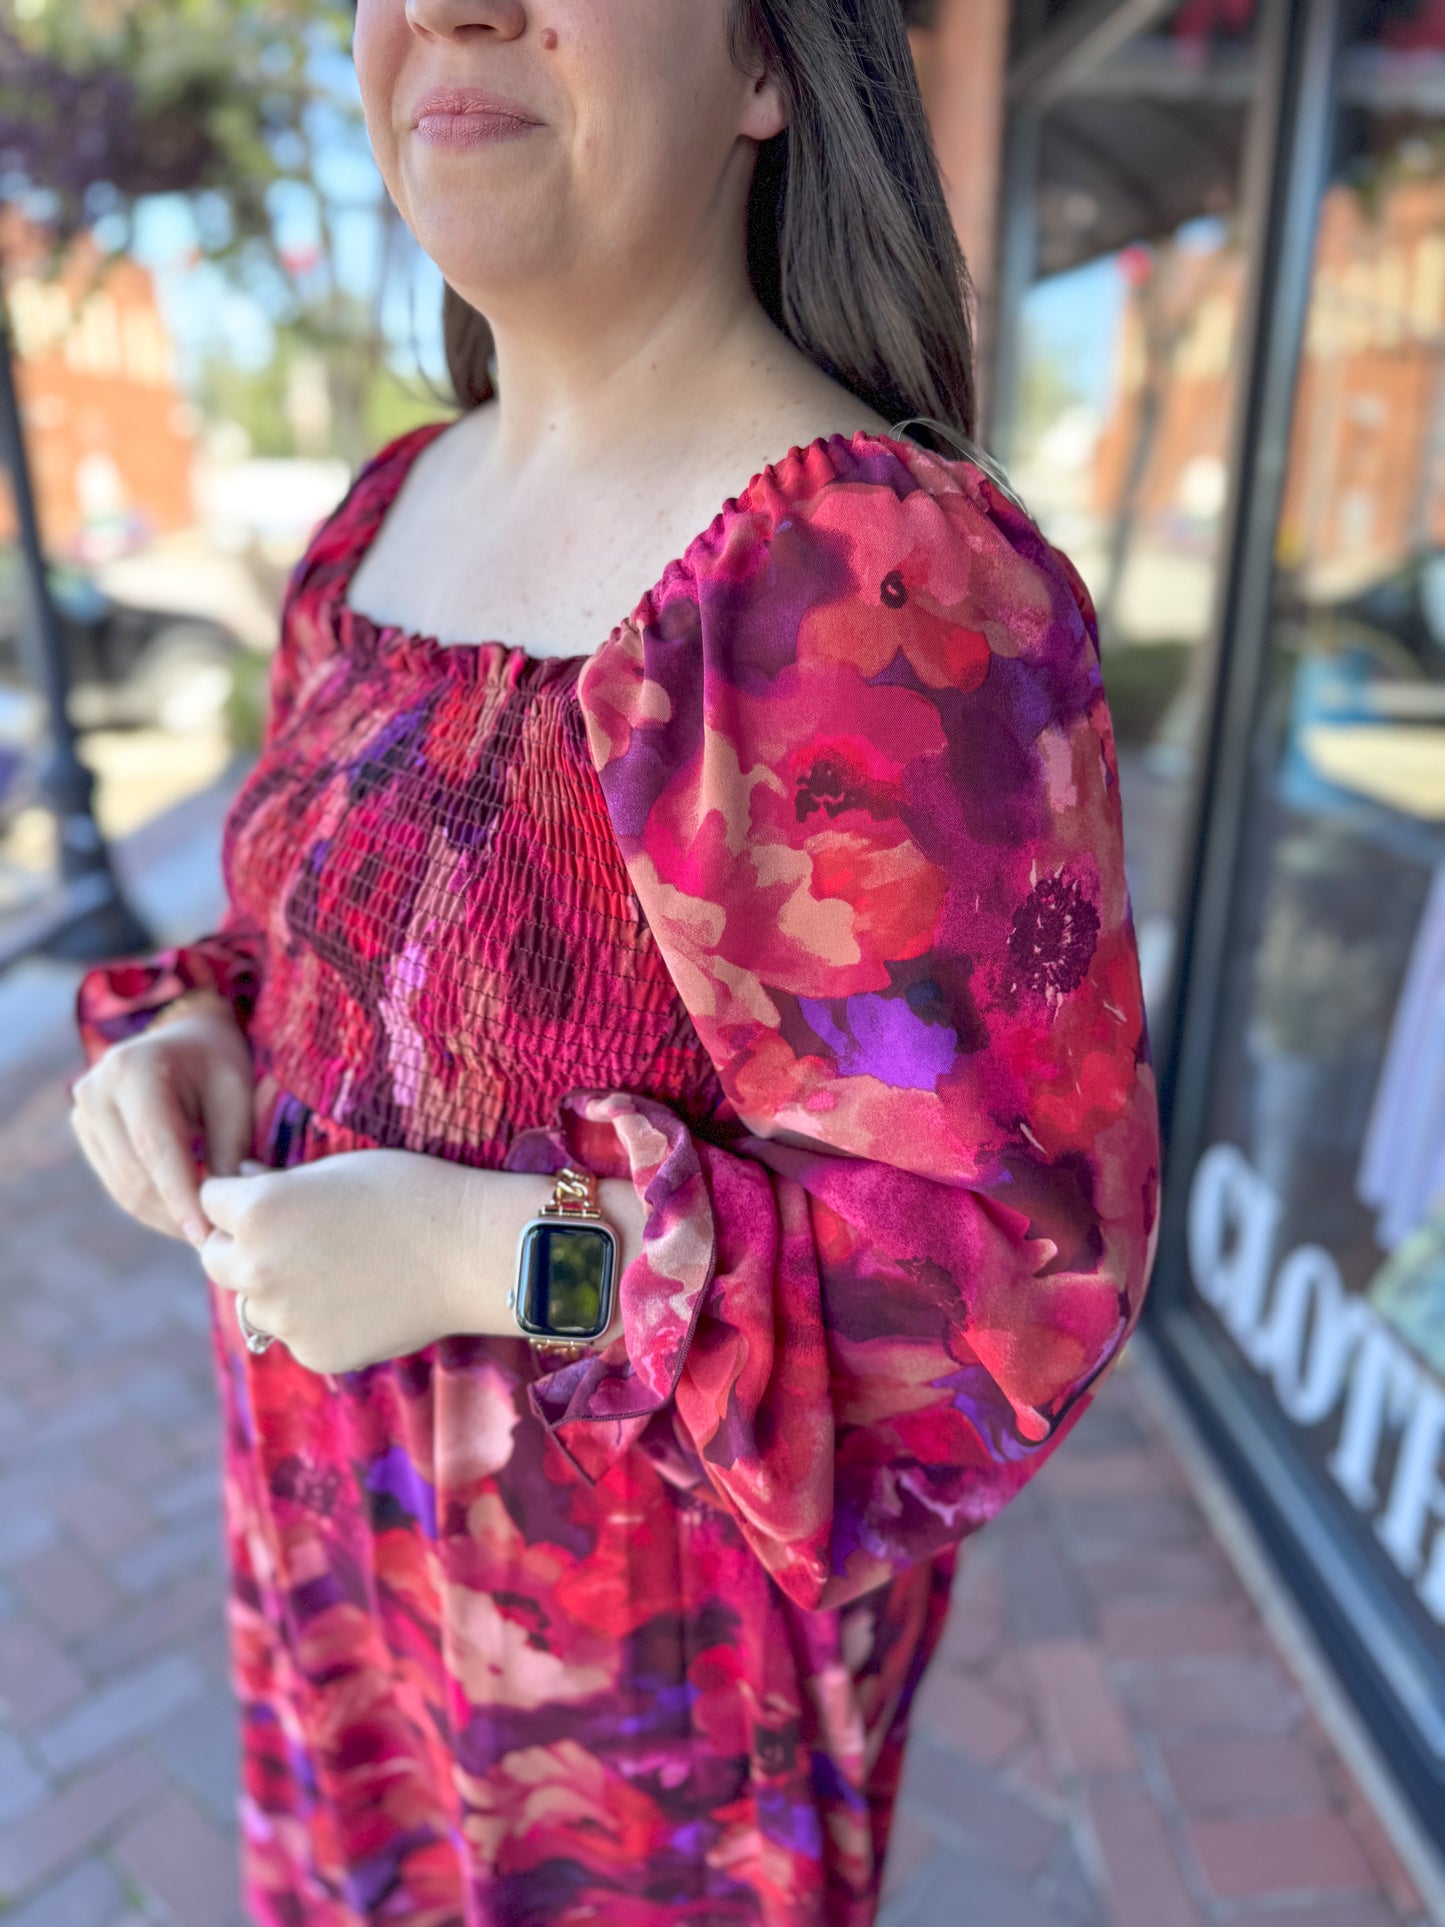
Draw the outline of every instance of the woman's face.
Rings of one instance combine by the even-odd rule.
[[[741,217],[758,143],[780,130],[787,118],[776,85],[735,67],[728,44],[729,0],[358,0],[353,54],[370,141],[387,188],[417,240],[464,299],[493,318],[524,311],[536,294],[574,293],[593,305],[625,299],[639,276],[681,275],[718,245],[741,248]],[[497,96],[523,116],[417,117],[426,95],[451,88]]]

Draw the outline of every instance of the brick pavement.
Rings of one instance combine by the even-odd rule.
[[[1059,1458],[964,1554],[944,1647],[922,1690],[890,1868],[886,1927],[1184,1927],[1227,1921],[1242,1927],[1380,1927],[1425,1919],[1417,1898],[1208,1532],[1177,1457],[1126,1364]],[[7,1927],[113,1927],[147,1920],[216,1927],[236,1917],[233,1868],[234,1730],[225,1676],[215,1418],[203,1305],[193,1253],[132,1226],[100,1194],[72,1146],[61,1077],[75,1062],[60,1038],[0,1132],[0,1704],[0,1885]]]
[[[1169,1436],[1140,1389],[1142,1363],[1126,1362],[1055,1463],[965,1551],[944,1647],[921,1692],[881,1927],[1387,1927],[1426,1920],[1419,1898],[1211,1536]],[[5,1927],[223,1927],[238,1919],[233,1868],[234,1724],[225,1675],[216,1418],[203,1302],[194,1254],[131,1225],[101,1194],[73,1146],[62,1079],[79,1061],[69,1031],[50,1023],[9,1071],[0,1143],[0,1879]]]
[[[999,1518],[965,1547],[942,1649],[922,1688],[880,1927],[1263,1927],[1426,1927],[1424,1904],[1212,1535],[1159,1409],[1145,1394],[1152,1364],[1136,1346],[1059,1455]]]

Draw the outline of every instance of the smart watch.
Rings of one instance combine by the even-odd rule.
[[[535,1346],[577,1353],[591,1348],[611,1324],[620,1267],[620,1244],[615,1230],[600,1216],[596,1177],[568,1167],[558,1174],[551,1199],[541,1212],[524,1226],[519,1239],[517,1278],[507,1298],[521,1332]]]

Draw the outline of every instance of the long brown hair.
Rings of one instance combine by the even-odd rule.
[[[975,376],[968,273],[949,214],[898,0],[730,0],[730,48],[740,70],[752,71],[760,60],[783,88],[790,116],[785,129],[759,147],[748,212],[747,262],[754,292],[775,324],[821,369],[892,423],[922,421],[929,436],[944,444],[971,443],[975,425]],[[484,318],[448,284],[444,292],[443,331],[449,375],[459,405],[469,409],[492,397],[492,334]]]

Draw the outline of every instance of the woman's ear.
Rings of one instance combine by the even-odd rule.
[[[740,134],[761,144],[785,129],[789,121],[787,104],[782,88],[769,71],[761,70],[749,75]]]

